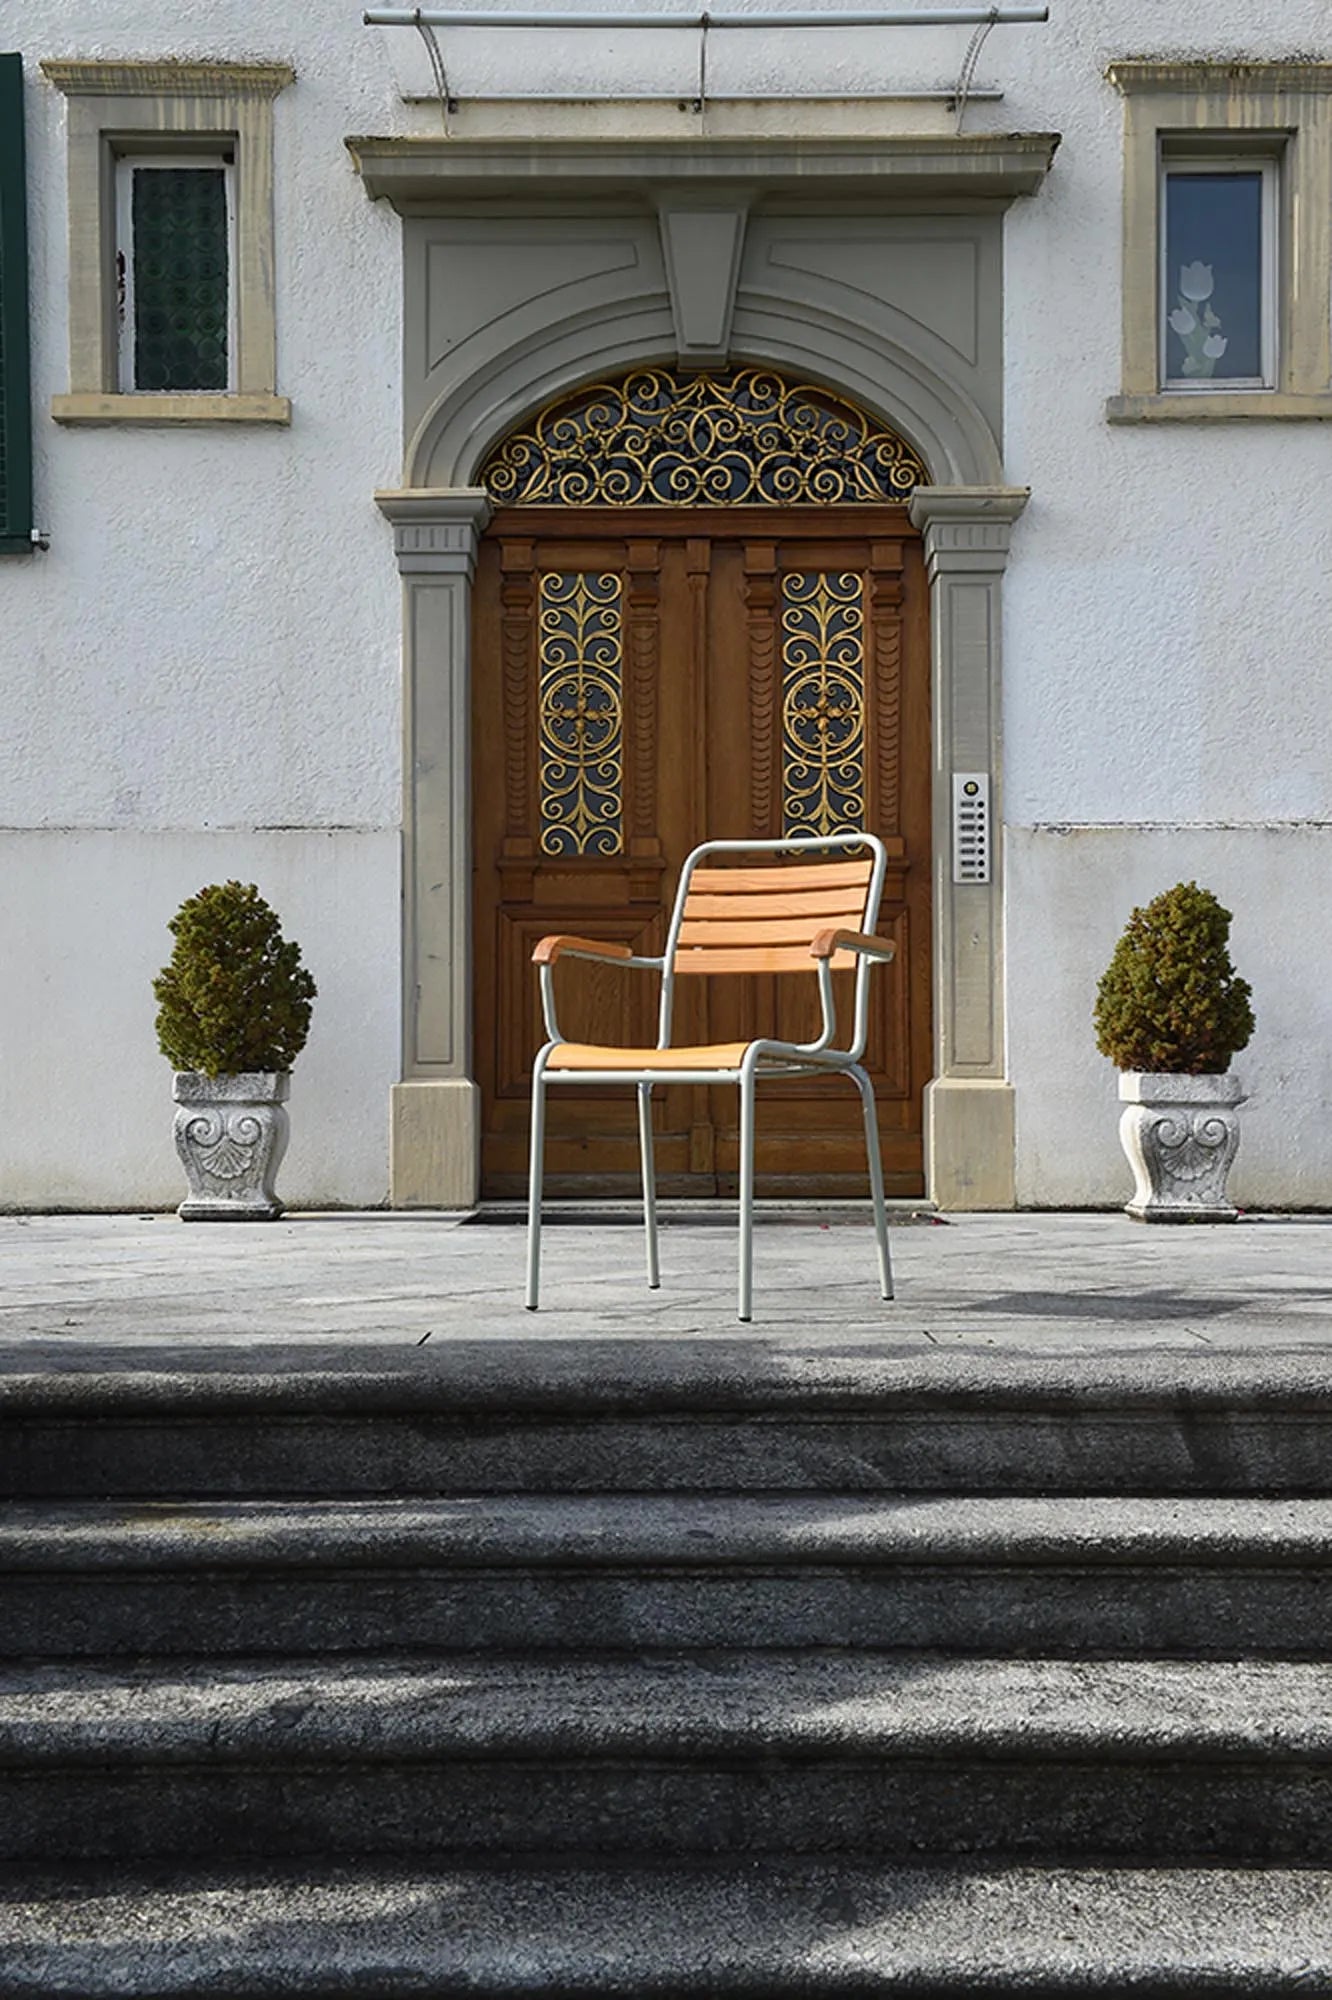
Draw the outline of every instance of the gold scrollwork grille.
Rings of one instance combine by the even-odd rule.
[[[920,458],[905,441],[839,397],[809,384],[789,383],[770,370],[750,368],[682,376],[663,368],[636,371],[618,383],[596,383],[547,406],[529,428],[512,435],[494,451],[479,475],[497,505],[538,504],[573,506],[901,503],[930,476]]]
[[[836,835],[865,827],[865,641],[864,578],[854,572],[787,572],[782,579],[782,833]]]
[[[549,856],[616,855],[623,847],[622,578],[613,572],[547,572],[539,578],[539,784],[541,852]]]

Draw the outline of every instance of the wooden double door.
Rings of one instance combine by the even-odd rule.
[[[619,940],[646,954],[659,953],[682,860],[699,840],[866,828],[884,838],[890,859],[879,930],[897,941],[896,963],[873,974],[868,1063],[876,1088],[888,1193],[923,1193],[921,1094],[931,1068],[929,609],[919,540],[901,508],[723,509],[507,509],[496,514],[479,551],[473,630],[475,1053],[483,1099],[482,1192],[510,1198],[524,1188],[532,1058],[544,1038],[531,947],[550,931]],[[830,1196],[864,1192],[863,1132],[855,1090],[838,1081],[766,1085],[759,1091],[756,1171],[759,1193]],[[568,1195],[628,1193],[638,1186],[633,1091],[562,1085],[548,1096],[547,1189]],[[733,1190],[738,1160],[737,1091],[684,1084],[655,1090],[656,1158],[663,1193],[709,1195]],[[817,1032],[818,1000],[813,976],[680,980],[673,1039],[695,1043],[770,1034],[802,1040]],[[567,959],[556,971],[561,1031],[571,1040],[650,1045],[656,1040],[657,976]],[[840,1003],[849,1005],[852,974],[837,974]]]

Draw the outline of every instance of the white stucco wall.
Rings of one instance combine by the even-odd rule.
[[[387,1087],[399,1072],[400,595],[389,534],[371,495],[400,476],[400,265],[397,218],[368,204],[341,141],[355,127],[392,128],[396,95],[379,46],[349,10],[103,0],[83,11],[64,0],[30,0],[14,25],[27,63],[36,519],[52,535],[49,553],[0,563],[0,818],[4,891],[0,899],[0,1204],[167,1205],[181,1196],[170,1132],[170,1074],[155,1047],[150,978],[170,953],[166,921],[184,895],[228,876],[257,882],[300,943],[320,986],[310,1042],[294,1073],[292,1146],[281,1179],[289,1203],[380,1202],[387,1196]],[[294,401],[291,430],[60,429],[44,413],[68,383],[64,101],[35,71],[44,56],[291,60],[299,79],[275,104],[278,387]]]
[[[1010,924],[1010,1037],[1012,1070],[1017,1079],[1022,1201],[1035,1206],[1098,1205],[1126,1201],[1133,1181],[1117,1142],[1117,1072],[1095,1049],[1091,1021],[1095,989],[1130,910],[1178,880],[1195,879],[1211,887],[1233,915],[1232,957],[1252,987],[1257,1034],[1233,1066],[1250,1098],[1241,1115],[1241,1147],[1231,1179],[1231,1194],[1243,1208],[1328,1205],[1329,1179],[1325,1132],[1329,1108],[1327,979],[1332,956],[1332,911],[1320,887],[1330,857],[1327,828],[1275,824],[1245,828],[1170,827],[1010,828],[1007,836]],[[1321,1024],[1322,1046],[1311,1045],[1311,1024]]]
[[[415,35],[362,28],[359,9],[183,0],[26,0],[15,34],[28,61],[37,514],[53,539],[47,555],[0,562],[0,813],[4,859],[0,999],[0,1201],[150,1205],[178,1193],[146,979],[166,955],[165,919],[182,895],[227,874],[258,880],[303,945],[322,987],[311,1045],[296,1074],[294,1140],[282,1184],[291,1202],[384,1198],[386,1087],[398,1064],[399,593],[387,533],[370,495],[400,477],[400,266],[397,218],[366,201],[342,145],[346,133],[439,129],[438,106],[402,103],[397,80],[425,75]],[[1059,130],[1064,139],[1046,187],[1007,220],[1006,464],[1034,498],[1016,532],[1005,603],[1004,787],[1010,1071],[1018,1093],[1019,1199],[1040,1204],[1121,1200],[1113,1075],[1090,1044],[1093,987],[1130,905],[1187,876],[1209,883],[1236,912],[1235,957],[1254,983],[1259,1035],[1240,1067],[1253,1092],[1235,1185],[1241,1201],[1332,1204],[1329,949],[1322,888],[1332,862],[1332,762],[1326,754],[1332,615],[1332,440],[1318,424],[1108,428],[1103,403],[1119,389],[1121,104],[1102,76],[1115,56],[1332,55],[1323,0],[1282,0],[1259,14],[1239,0],[1054,1],[1049,25],[994,30],[976,76],[1007,95],[969,107],[968,129]],[[62,431],[42,413],[67,382],[63,100],[35,75],[41,56],[287,59],[299,78],[276,102],[279,389],[294,400],[290,432]],[[478,113],[475,93],[692,91],[694,38],[514,34],[445,38],[461,119],[535,120],[533,110]],[[712,36],[712,91],[867,91],[943,84],[957,73],[970,30]],[[948,130],[943,107],[914,107],[909,117]]]
[[[1099,76],[1123,54],[1253,58],[1332,54],[1332,33],[1324,10],[1292,0],[1266,10],[1197,0],[1170,9],[1167,33],[1158,6],[1061,7],[1010,100],[1024,124],[1043,96],[1065,138],[1042,196],[1010,211],[1006,249],[1006,463],[1010,478],[1033,488],[1006,583],[1004,735],[1010,1072],[1018,1091],[1018,1200],[1037,1205],[1122,1202],[1132,1183],[1117,1143],[1116,1072],[1095,1051],[1090,1021],[1096,985],[1130,910],[1179,880],[1198,879],[1233,910],[1232,956],[1253,987],[1258,1033],[1234,1065],[1251,1094],[1231,1190],[1242,1205],[1332,1205],[1332,931],[1320,885],[1332,863],[1332,775],[1327,719],[1332,700],[1332,512],[1327,505],[1332,439],[1320,423],[1109,427],[1102,406],[1119,384],[1121,105]]]
[[[393,831],[147,831],[124,829],[51,830],[0,834],[0,961],[8,970],[4,1061],[0,1065],[0,1206],[101,1207],[174,1207],[184,1189],[172,1142],[171,1071],[156,1049],[151,980],[171,954],[166,922],[183,899],[211,880],[254,881],[282,915],[287,934],[298,939],[318,987],[309,1042],[292,1075],[291,1145],[280,1179],[289,1205],[376,1204],[387,1199],[385,1131],[388,1088],[397,1075],[397,837]]]

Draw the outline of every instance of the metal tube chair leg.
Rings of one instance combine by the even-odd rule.
[[[738,1320],[748,1323],[752,1317],[755,1118],[756,1081],[752,1063],[746,1062],[740,1077],[739,1239]]]
[[[649,1288],[657,1289],[660,1285],[654,1154],[651,1114],[651,1084],[639,1084],[637,1089],[646,1253],[647,1281]]]
[[[546,1089],[543,1060],[539,1057],[534,1069],[532,1091],[530,1143],[526,1310],[537,1311],[539,1303],[542,1187],[544,1156]]]
[[[870,1184],[877,1244],[882,1299],[891,1300],[894,1294],[884,1194],[883,1175],[876,1107],[872,1083],[865,1070],[856,1064],[849,1072],[856,1083],[862,1099]]]

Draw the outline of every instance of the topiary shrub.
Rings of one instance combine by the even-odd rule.
[[[168,926],[176,941],[170,961],[152,983],[160,1007],[155,1021],[160,1049],[176,1071],[199,1071],[211,1077],[249,1072],[289,1071],[307,1038],[316,984],[301,962],[300,946],[283,940],[278,917],[254,886],[231,881],[206,887],[184,902]]]
[[[1254,1029],[1250,984],[1236,975],[1227,950],[1231,916],[1211,892],[1192,882],[1178,884],[1142,908],[1135,908],[1098,988],[1094,1019],[1098,1049],[1122,1070],[1158,1073],[1207,1074],[1227,1071],[1233,1055],[1248,1044]]]

